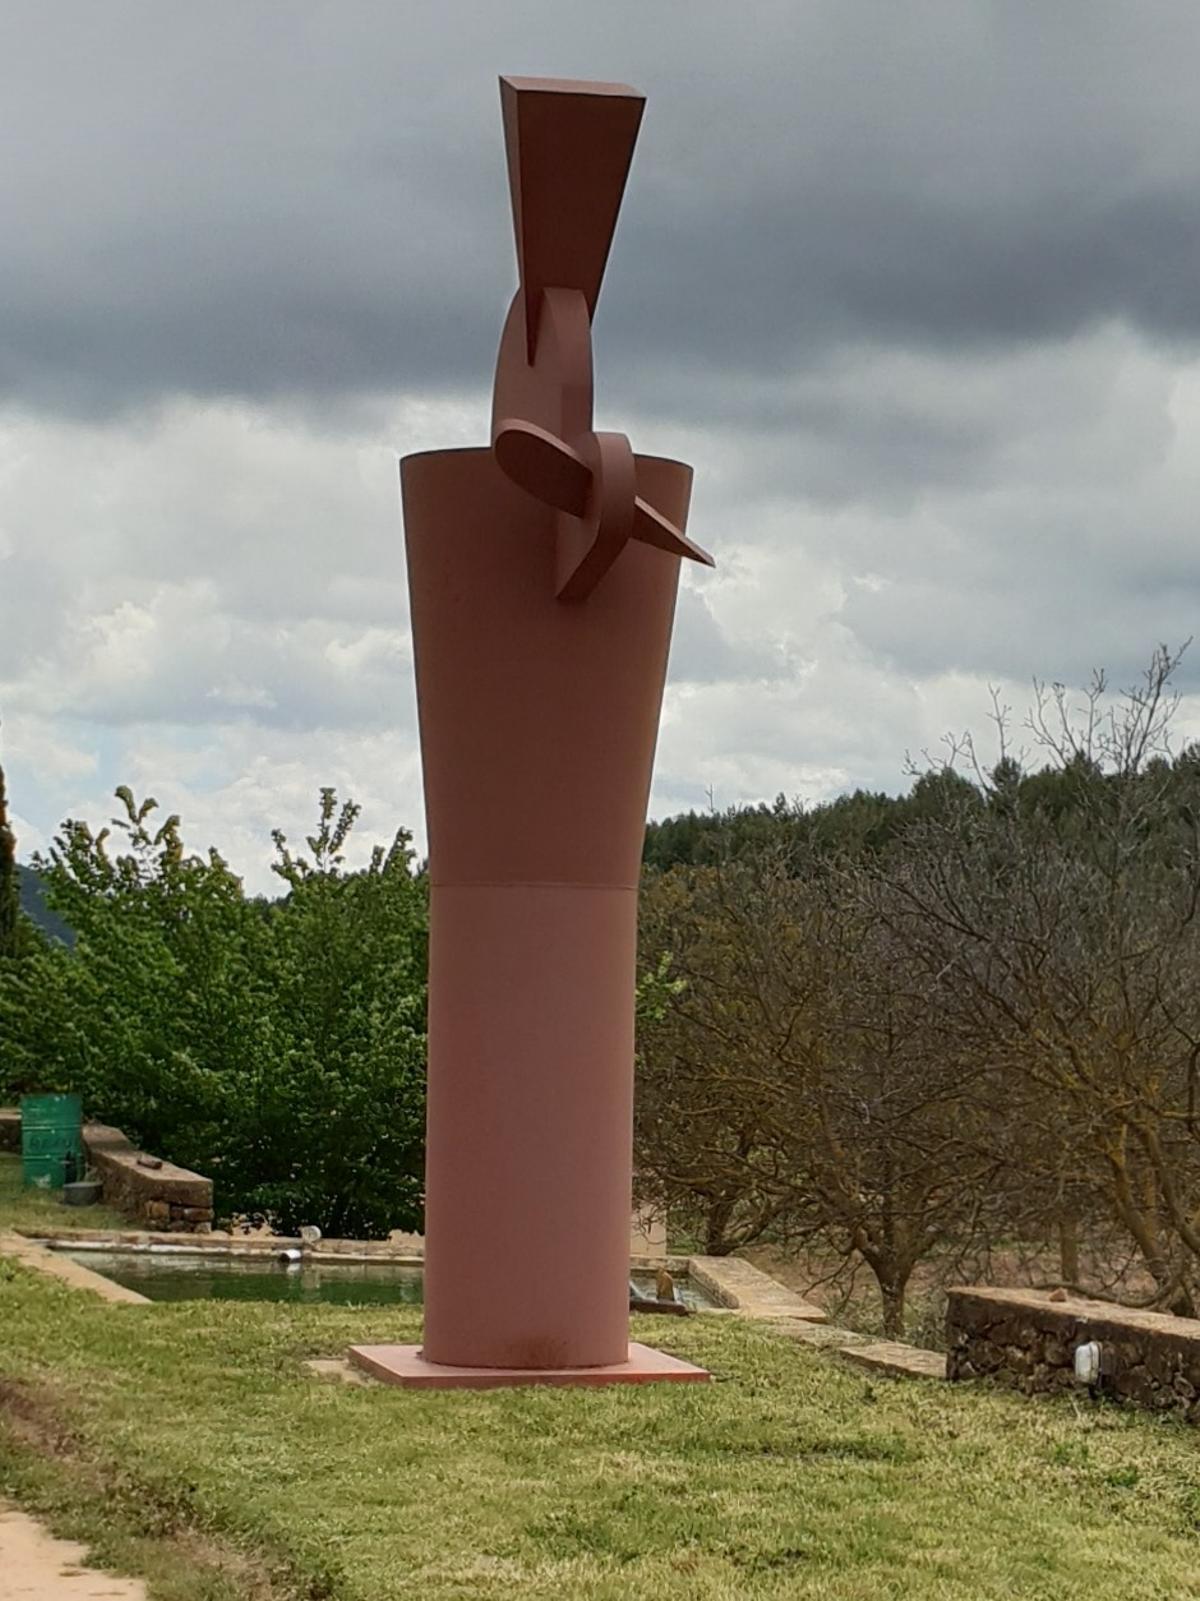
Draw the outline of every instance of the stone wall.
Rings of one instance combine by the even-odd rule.
[[[89,1162],[101,1179],[105,1202],[159,1230],[170,1232],[209,1232],[213,1221],[213,1181],[170,1163],[147,1157],[133,1146],[120,1130],[96,1123],[84,1124],[83,1139]]]
[[[1101,1347],[1101,1374],[1097,1391],[1150,1410],[1178,1413],[1191,1422],[1200,1422],[1200,1321],[1161,1313],[1137,1311],[1075,1297],[1053,1302],[1048,1293],[963,1286],[947,1292],[947,1379],[986,1377],[1029,1394],[1075,1389],[1074,1355],[1077,1345],[1096,1341]]]

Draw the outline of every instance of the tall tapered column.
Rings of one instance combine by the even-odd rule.
[[[627,1355],[636,893],[646,806],[678,575],[678,561],[649,547],[635,549],[585,607],[554,603],[555,520],[503,476],[483,450],[411,456],[401,466],[430,849],[431,909],[425,1358],[433,1362],[512,1368],[575,1367],[623,1362]],[[691,470],[674,462],[640,460],[639,487],[680,526],[685,522]]]

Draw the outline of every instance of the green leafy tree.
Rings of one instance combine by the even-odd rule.
[[[0,1023],[15,1088],[78,1090],[92,1115],[115,1123],[159,1153],[200,1170],[219,1144],[231,1083],[261,1033],[262,913],[245,899],[240,881],[215,850],[203,858],[185,853],[176,816],[154,827],[155,800],[136,802],[127,787],[117,790],[122,812],[96,833],[83,821],[67,820],[47,856],[36,859],[49,903],[76,931],[75,951],[49,945],[21,966],[0,990]]]
[[[256,1055],[253,1069],[240,1077],[244,1109],[222,1163],[233,1187],[250,1204],[274,1215],[286,1230],[311,1221],[328,1234],[378,1235],[420,1225],[423,1167],[427,921],[425,884],[415,871],[409,834],[400,830],[388,848],[376,847],[364,871],[347,872],[343,852],[359,811],[351,802],[339,809],[333,789],[324,789],[317,831],[307,839],[310,856],[295,855],[277,830],[275,871],[289,891],[269,912],[269,1048]]]
[[[326,1232],[376,1235],[420,1224],[425,1052],[425,891],[403,832],[361,872],[346,871],[343,851],[358,810],[323,791],[318,831],[308,840],[311,858],[293,856],[280,834],[276,868],[290,891],[280,902],[251,899],[219,853],[188,854],[175,816],[156,826],[156,803],[121,788],[121,813],[95,834],[83,821],[65,822],[47,858],[38,861],[49,903],[77,932],[75,950],[49,945],[0,974],[0,1094],[33,1089],[77,1089],[90,1115],[117,1124],[148,1149],[215,1178],[220,1209],[265,1211],[283,1228],[314,1222]]]

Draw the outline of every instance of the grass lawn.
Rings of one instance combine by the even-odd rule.
[[[21,1160],[16,1154],[0,1153],[0,1229],[13,1228],[24,1230],[83,1228],[102,1230],[131,1230],[139,1226],[101,1203],[85,1208],[66,1207],[62,1204],[58,1192],[23,1186]]]
[[[1073,1402],[1032,1402],[971,1387],[871,1382],[830,1358],[730,1317],[640,1321],[636,1334],[711,1367],[712,1386],[414,1393],[313,1378],[303,1358],[339,1354],[349,1341],[417,1338],[418,1318],[403,1310],[206,1302],[112,1307],[0,1260],[0,1489],[47,1515],[58,1530],[93,1542],[102,1561],[150,1574],[159,1601],[319,1601],[433,1601],[568,1597],[575,1601],[804,1597],[833,1601],[984,1601],[1014,1597],[1098,1601],[1200,1596],[1200,1440],[1183,1426]]]

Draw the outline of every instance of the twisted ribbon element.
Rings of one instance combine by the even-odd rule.
[[[580,602],[591,593],[631,539],[712,567],[712,558],[637,493],[635,459],[625,434],[594,431],[591,323],[640,121],[644,98],[625,86],[501,78],[509,175],[521,282],[506,320],[498,356],[493,400],[492,447],[497,464],[513,483],[558,512],[556,594],[561,601]]]

